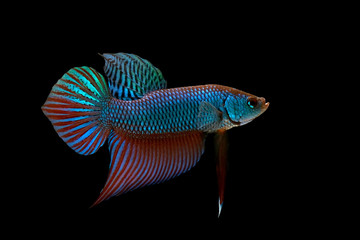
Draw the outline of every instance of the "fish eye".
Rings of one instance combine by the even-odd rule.
[[[254,108],[256,107],[258,103],[257,98],[253,97],[249,97],[251,98],[248,98],[247,103],[249,107],[253,109]]]

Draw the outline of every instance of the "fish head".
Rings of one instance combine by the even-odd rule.
[[[270,102],[266,102],[265,98],[256,96],[242,91],[237,90],[235,93],[230,93],[227,97],[224,103],[224,107],[230,121],[233,125],[238,126],[244,125],[250,122],[257,117],[267,110]]]

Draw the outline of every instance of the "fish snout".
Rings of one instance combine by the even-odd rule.
[[[257,100],[261,102],[261,106],[263,107],[261,107],[264,112],[268,107],[270,103],[265,101],[267,100],[263,97],[261,97]]]

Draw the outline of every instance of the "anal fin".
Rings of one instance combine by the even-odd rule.
[[[165,136],[151,136],[133,137],[116,133],[112,133],[109,138],[109,144],[111,160],[108,178],[100,195],[92,207],[107,199],[144,186],[162,182],[179,175],[191,169],[199,160],[204,150],[204,145],[205,135],[199,131],[192,131],[181,134],[176,134]]]

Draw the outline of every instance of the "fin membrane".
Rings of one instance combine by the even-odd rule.
[[[148,61],[133,54],[122,53],[112,54],[106,53],[101,55],[105,60],[104,70],[108,78],[109,86],[112,96],[122,100],[130,100],[139,99],[149,92],[166,88],[167,83],[163,77],[161,71],[155,67]]]
[[[197,129],[201,131],[208,132],[213,132],[218,129],[221,123],[222,119],[222,112],[218,110],[215,106],[208,102],[201,102],[199,107],[199,111],[197,119]]]
[[[65,141],[67,145],[80,154],[87,155],[92,154],[98,150],[103,144],[107,138],[111,130],[100,121],[103,105],[110,93],[104,79],[101,74],[89,67],[75,67],[64,74],[53,87],[46,101],[42,107],[44,113],[52,123],[59,136]]]
[[[100,195],[92,207],[107,199],[144,186],[152,184],[159,183],[179,175],[191,169],[199,160],[204,150],[204,143],[205,137],[202,132],[195,131],[184,134],[177,134],[159,137],[136,138],[120,135],[116,133],[111,133],[109,139],[109,145],[111,156],[111,160],[108,178],[104,187]]]
[[[224,130],[220,130],[216,132],[215,139],[214,138],[215,142],[216,158],[217,156],[216,163],[216,168],[218,184],[218,189],[219,197],[218,201],[219,209],[218,216],[219,218],[221,212],[224,200],[224,195],[226,178],[227,168],[227,159],[228,141],[227,132]]]

